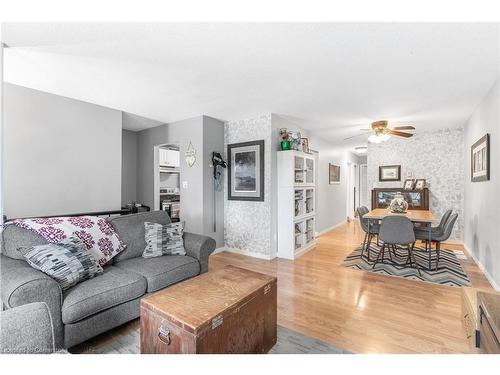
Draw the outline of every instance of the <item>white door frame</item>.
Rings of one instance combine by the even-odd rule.
[[[348,162],[347,166],[347,170],[346,203],[346,215],[347,221],[351,220],[355,218],[355,210],[358,205],[359,207],[359,168],[358,164],[354,163]]]
[[[370,199],[368,195],[368,188],[367,171],[368,165],[366,164],[360,164],[359,167],[359,189],[358,206],[362,206],[360,205],[363,204],[368,207],[370,206],[369,201]],[[362,175],[362,170],[366,168],[366,175],[364,180],[363,182]],[[363,191],[362,187],[363,183],[365,184],[365,188],[364,195],[362,195]]]

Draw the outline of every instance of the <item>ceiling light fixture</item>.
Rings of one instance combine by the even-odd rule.
[[[358,154],[366,154],[367,152],[367,147],[365,146],[357,146],[359,147],[355,147],[355,152]]]
[[[374,143],[379,143],[387,141],[389,138],[390,140],[390,135],[386,134],[372,134],[368,139],[369,142]]]

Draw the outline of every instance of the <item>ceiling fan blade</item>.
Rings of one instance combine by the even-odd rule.
[[[407,133],[395,130],[388,130],[388,134],[401,137],[408,138],[413,136],[413,134],[409,133]]]
[[[369,131],[374,131],[370,128],[362,128],[364,129],[360,129],[360,131],[366,131],[364,132]]]
[[[413,126],[408,125],[406,126],[401,126],[393,127],[390,129],[395,130],[415,130],[415,127]]]
[[[366,133],[364,134],[359,134],[349,137],[343,139],[344,141],[354,138],[362,136],[365,136],[366,134]]]

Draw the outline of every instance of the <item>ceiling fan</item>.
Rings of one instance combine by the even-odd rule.
[[[415,130],[415,127],[410,125],[400,126],[395,127],[391,128],[388,127],[388,121],[384,120],[380,121],[376,121],[371,123],[371,129],[361,129],[361,131],[373,131],[374,133],[368,139],[369,142],[375,143],[379,143],[388,140],[391,136],[395,136],[404,138],[408,138],[413,136],[413,134],[401,130]],[[361,136],[365,134],[359,134],[343,139],[346,140]]]

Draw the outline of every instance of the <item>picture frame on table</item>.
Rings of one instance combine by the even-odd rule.
[[[385,166],[379,166],[379,180],[380,182],[401,181],[401,165],[389,165]]]
[[[251,201],[264,201],[264,140],[253,141],[231,144],[227,145],[228,169],[228,200]]]
[[[302,147],[302,151],[306,153],[310,153],[309,144],[308,138],[302,137],[301,140]]]
[[[417,190],[422,190],[424,189],[426,184],[426,180],[424,179],[416,179],[415,181],[415,185],[414,189]]]
[[[415,180],[413,179],[406,179],[404,183],[403,188],[405,190],[413,190],[415,186]]]

